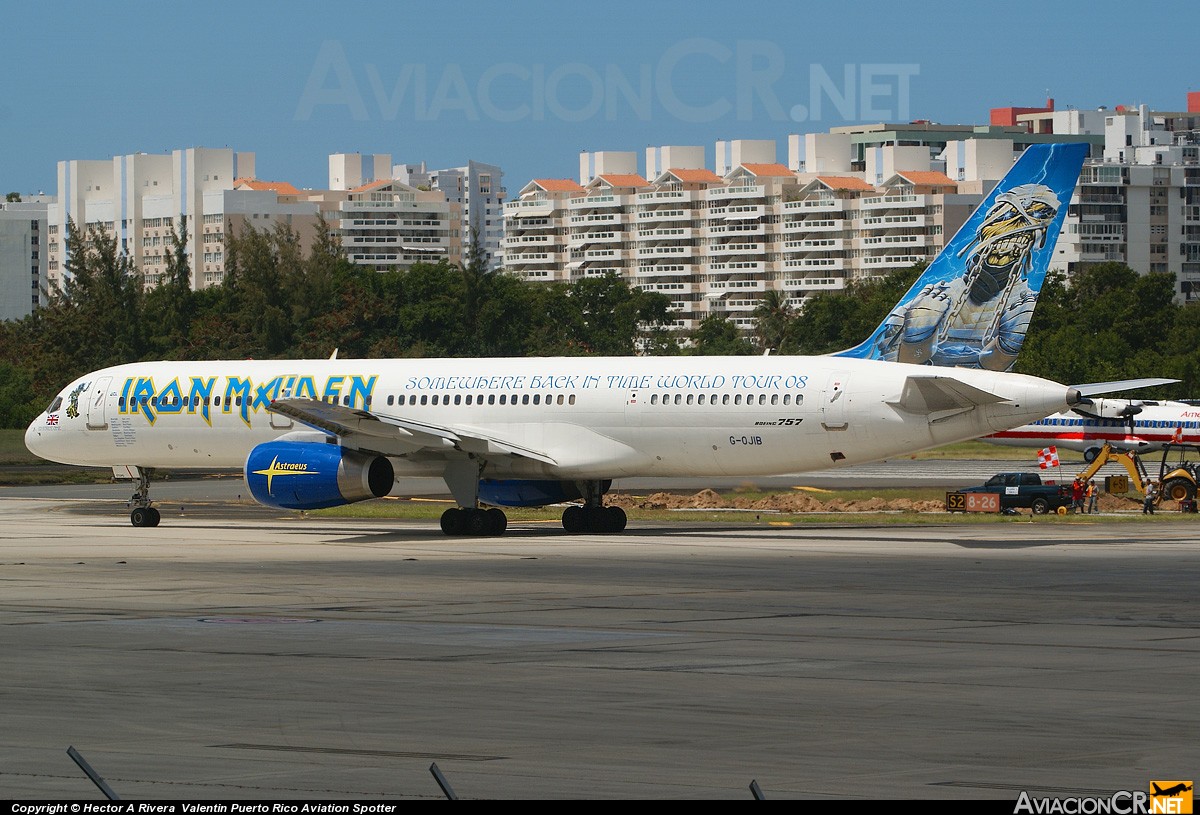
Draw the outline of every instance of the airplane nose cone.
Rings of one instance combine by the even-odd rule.
[[[40,455],[38,448],[39,435],[38,426],[38,422],[43,418],[39,416],[28,426],[24,436],[25,445],[28,450],[36,455]]]

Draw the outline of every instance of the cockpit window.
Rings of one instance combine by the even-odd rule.
[[[59,410],[62,404],[63,400],[61,395],[55,398],[46,409],[45,413],[53,413]]]

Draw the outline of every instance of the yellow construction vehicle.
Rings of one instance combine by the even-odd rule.
[[[1129,475],[1129,480],[1135,490],[1144,494],[1150,479],[1141,460],[1134,451],[1117,451],[1106,441],[1085,470],[1078,475],[1078,479],[1086,483],[1109,461],[1116,461],[1124,466]],[[1124,492],[1128,490],[1111,489],[1106,478],[1106,492]]]
[[[1200,446],[1180,444],[1168,444],[1164,447],[1157,480],[1159,487],[1156,502],[1167,500],[1194,502],[1197,494],[1197,484],[1200,479],[1200,466],[1187,460],[1188,453],[1194,453],[1200,460]],[[1078,477],[1082,481],[1089,481],[1101,467],[1110,461],[1115,461],[1123,465],[1129,475],[1130,483],[1136,491],[1144,494],[1147,486],[1151,481],[1140,457],[1133,451],[1117,451],[1106,442],[1088,466]],[[1106,478],[1106,492],[1121,492],[1125,491],[1108,488]]]
[[[1200,448],[1194,445],[1171,443],[1164,447],[1159,476],[1160,492],[1161,500],[1169,500],[1193,502],[1197,493],[1198,468],[1195,460],[1188,461],[1188,453],[1195,454],[1200,458]]]

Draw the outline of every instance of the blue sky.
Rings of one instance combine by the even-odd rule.
[[[1187,91],[1200,89],[1200,7],[1175,5],[1152,14],[1109,1],[971,5],[960,2],[753,3],[641,2],[511,2],[210,3],[199,6],[114,1],[106,3],[7,3],[0,41],[6,58],[0,97],[0,190],[54,192],[56,162],[193,146],[226,147],[256,152],[258,177],[310,187],[325,186],[329,152],[390,153],[395,161],[454,167],[470,158],[502,165],[511,197],[532,177],[575,177],[579,150],[637,150],[660,144],[704,144],[710,167],[717,138],[775,138],[786,161],[786,135],[864,121],[926,119],[947,123],[986,123],[990,106],[1040,105],[1049,92],[1061,108],[1144,103],[1159,109],[1183,110]]]

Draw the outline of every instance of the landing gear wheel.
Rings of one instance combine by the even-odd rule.
[[[607,517],[605,508],[601,506],[584,506],[583,511],[585,530],[592,533],[603,533],[608,531],[607,526]]]
[[[462,510],[455,508],[450,508],[443,513],[440,520],[440,525],[442,530],[446,535],[455,536],[463,534],[466,530],[466,519]]]
[[[576,534],[584,531],[586,527],[586,522],[584,514],[584,508],[577,505],[572,505],[564,510],[562,517],[562,524],[565,531],[572,534]]]
[[[157,527],[161,521],[161,516],[158,510],[152,507],[135,507],[130,514],[131,524],[135,527]]]
[[[488,516],[487,512],[477,509],[465,510],[467,520],[466,525],[468,534],[475,536],[482,536],[490,533],[491,520]]]
[[[494,536],[500,536],[504,534],[507,527],[507,518],[504,512],[497,508],[492,508],[483,513],[487,516],[488,524],[488,529],[487,534]]]
[[[626,528],[627,522],[627,516],[623,509],[617,506],[610,506],[605,509],[606,531],[614,533],[622,532]]]

